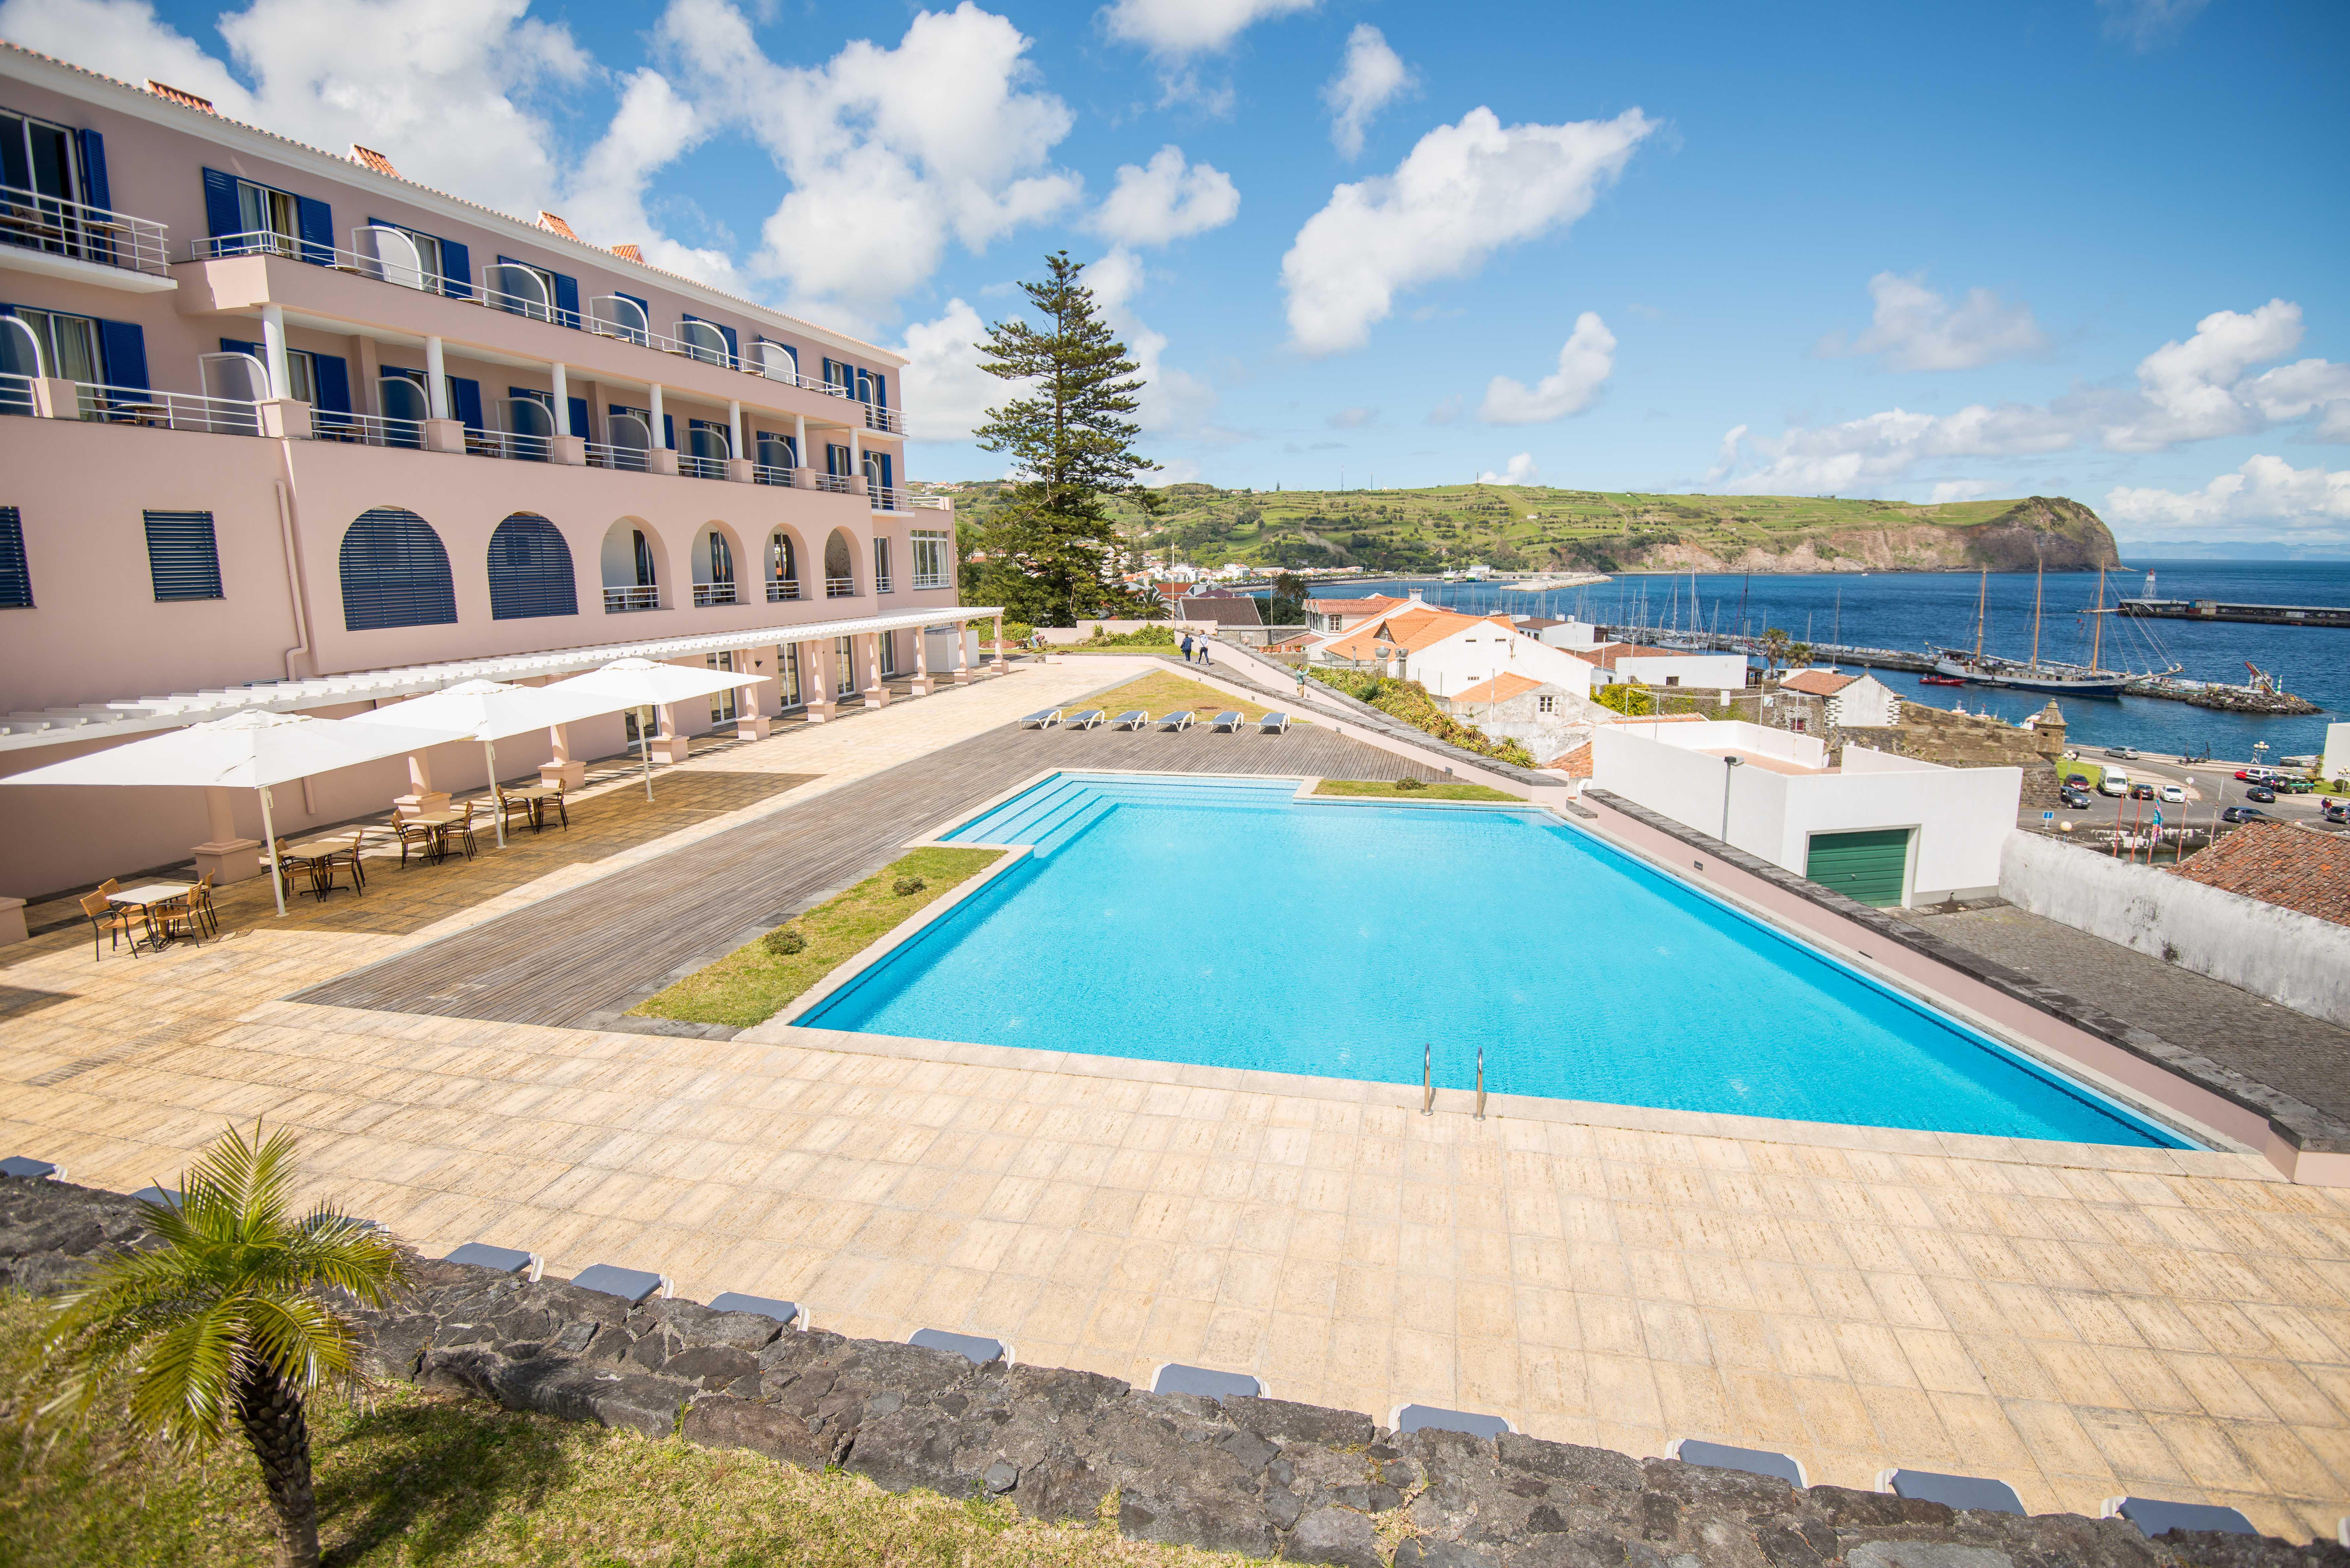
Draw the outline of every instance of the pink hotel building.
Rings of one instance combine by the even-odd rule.
[[[907,495],[899,356],[579,241],[554,213],[528,224],[401,178],[395,150],[336,156],[217,116],[207,102],[155,82],[141,89],[0,43],[0,774],[252,707],[336,717],[469,679],[538,681],[632,655],[766,675],[756,699],[661,712],[655,755],[681,756],[687,735],[727,725],[757,735],[778,712],[828,720],[841,701],[885,702],[885,677],[970,680],[983,609],[959,606],[949,504]],[[12,903],[190,856],[229,875],[251,873],[259,805],[251,792],[33,788],[0,798],[0,902]],[[280,833],[381,811],[394,796],[484,785],[479,746],[437,747],[419,781],[395,760],[274,792]],[[567,773],[636,741],[637,715],[619,714],[500,746],[500,771]]]

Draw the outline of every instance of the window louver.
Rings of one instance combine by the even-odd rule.
[[[432,526],[414,514],[397,508],[378,508],[362,514],[347,532],[341,545],[339,562],[347,629],[355,630],[456,623],[453,584],[446,551]]]
[[[213,514],[207,511],[146,511],[143,515],[154,597],[158,602],[224,598],[216,546]]]
[[[573,565],[569,548],[559,531],[547,519],[532,514],[515,514],[500,524],[489,545],[488,576],[494,619],[504,619],[577,615],[577,611]]]
[[[28,566],[24,546],[20,510],[13,505],[0,506],[0,607],[34,607]]]

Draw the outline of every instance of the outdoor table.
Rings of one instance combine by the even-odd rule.
[[[430,863],[437,864],[445,859],[448,852],[447,829],[463,820],[466,814],[461,811],[444,811],[434,813],[419,813],[404,818],[405,823],[427,827],[432,830],[432,848],[429,856]]]
[[[283,854],[289,863],[298,864],[309,873],[314,895],[322,900],[333,890],[336,859],[352,849],[350,838],[343,837],[315,839],[286,846]],[[357,891],[358,873],[354,872],[354,885]]]
[[[139,909],[146,927],[150,943],[159,949],[172,939],[167,932],[160,937],[152,911],[157,907],[184,900],[193,890],[193,884],[173,882],[159,882],[115,890],[108,895],[109,903]]]
[[[544,826],[544,804],[562,794],[560,786],[542,784],[506,790],[505,794],[510,798],[526,801],[534,831],[539,831]]]

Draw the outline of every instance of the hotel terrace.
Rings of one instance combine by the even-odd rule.
[[[971,670],[976,641],[957,602],[951,503],[907,494],[898,355],[649,266],[632,245],[591,246],[551,213],[528,224],[402,178],[394,150],[328,153],[221,117],[205,101],[157,82],[142,89],[0,44],[0,773],[18,773],[119,741],[255,706],[334,718],[472,678],[537,680],[635,655],[767,676],[754,697],[661,714],[663,742],[733,722],[754,734],[782,711],[827,719],[841,699],[885,701],[889,677]],[[255,836],[255,803],[57,789],[16,801],[0,840],[0,895],[29,898]],[[395,761],[278,792],[282,833],[380,810],[407,782]],[[508,749],[515,768],[616,753],[637,738],[633,712],[574,725],[564,756]]]

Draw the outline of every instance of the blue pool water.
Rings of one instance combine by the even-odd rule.
[[[1492,1091],[1708,1112],[2037,1138],[2176,1147],[2189,1146],[2111,1102],[1539,812],[1295,803],[1295,783],[1060,774],[962,826],[951,841],[1035,845],[1036,851],[798,1021],[812,1027],[1417,1085],[1429,1044],[1440,1087],[1469,1088],[1481,1044]]]

